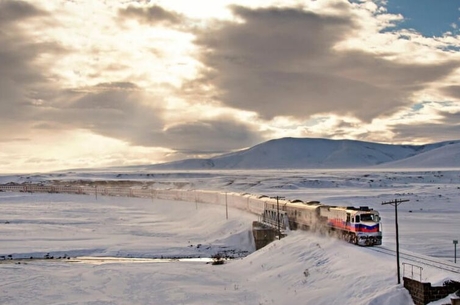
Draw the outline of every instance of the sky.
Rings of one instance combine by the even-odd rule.
[[[230,0],[162,1],[62,0],[22,1],[0,0],[0,173],[17,172],[50,171],[59,169],[159,163],[187,158],[206,157],[249,147],[271,139],[283,137],[304,137],[359,140],[393,144],[420,144],[459,139],[460,125],[460,2],[453,0],[377,0],[373,1],[317,0]]]

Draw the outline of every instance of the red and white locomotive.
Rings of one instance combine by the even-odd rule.
[[[343,239],[351,243],[363,246],[382,245],[382,235],[379,212],[365,206],[357,207],[347,206],[349,207],[337,206],[323,205],[316,201],[307,202],[305,203],[299,200],[291,201],[281,200],[277,201],[272,199],[265,201],[265,205],[261,221],[275,226],[279,226],[284,229],[298,229],[318,231],[324,233],[334,234]]]

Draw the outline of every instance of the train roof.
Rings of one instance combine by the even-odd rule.
[[[360,211],[368,211],[366,212],[374,211],[373,209],[368,207],[369,206],[361,206],[357,207],[353,206],[325,206],[323,207],[330,208],[336,208],[342,210]]]
[[[361,206],[357,207],[351,206],[347,206],[347,208],[345,209],[350,210],[365,211],[371,211],[374,209],[372,209],[367,206]]]

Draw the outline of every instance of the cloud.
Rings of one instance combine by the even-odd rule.
[[[427,102],[420,105],[414,111],[420,114],[417,116],[402,118],[398,121],[387,125],[388,130],[393,131],[393,140],[396,143],[406,142],[426,143],[454,140],[458,140],[460,132],[460,104],[453,102]]]
[[[0,22],[4,29],[0,33],[0,99],[0,141],[4,143],[18,142],[19,137],[11,135],[11,130],[32,142],[39,141],[40,134],[49,134],[77,130],[84,130],[107,137],[121,140],[132,145],[148,147],[174,147],[183,151],[220,152],[248,146],[261,139],[257,132],[248,125],[228,116],[222,116],[217,120],[210,119],[201,122],[195,118],[180,118],[181,123],[174,123],[165,118],[168,111],[167,93],[172,94],[172,87],[163,83],[151,84],[147,88],[141,87],[134,81],[123,79],[117,81],[101,82],[93,85],[64,88],[60,83],[55,81],[56,75],[51,72],[52,65],[48,66],[41,60],[45,56],[61,59],[68,55],[76,54],[79,49],[75,46],[68,50],[64,48],[57,42],[50,39],[47,41],[34,35],[30,27],[18,26],[35,19],[35,25],[56,22],[50,14],[26,2],[14,1],[0,1]],[[143,9],[133,7],[119,13],[128,17],[144,16],[144,21],[173,23],[179,21],[179,16],[156,7]],[[101,70],[98,74],[106,73]]]
[[[2,29],[0,33],[0,125],[4,129],[0,133],[9,133],[11,129],[21,131],[23,119],[29,117],[29,105],[41,103],[41,98],[50,93],[52,85],[44,72],[48,69],[39,60],[40,55],[53,54],[57,56],[66,51],[59,44],[43,40],[38,41],[26,30],[35,25],[34,21],[50,18],[47,13],[25,2],[19,1],[0,1],[0,25]],[[26,21],[29,27],[23,27]]]
[[[458,135],[460,134],[460,125],[446,125],[442,123],[436,123],[428,122],[421,124],[400,124],[390,129],[395,133],[393,139],[396,143],[400,143],[404,142],[409,143],[413,143],[416,138],[418,143],[429,143],[446,141],[455,140],[459,139]],[[450,121],[452,119],[456,119],[458,123],[460,115],[456,114],[449,118],[446,118],[446,121]]]
[[[443,88],[442,89],[443,92],[452,97],[460,100],[460,85],[456,85],[452,86],[447,86]]]
[[[111,89],[130,90],[138,90],[139,88],[137,85],[131,82],[110,82],[108,83],[101,83],[96,85],[96,88],[107,89]]]
[[[0,143],[3,142],[3,143],[10,142],[28,142],[31,140],[27,138],[10,138],[4,139],[0,138]]]
[[[61,92],[58,99],[50,107],[30,106],[30,112],[34,113],[34,129],[47,130],[70,130],[83,129],[102,136],[122,140],[131,145],[150,147],[167,147],[184,152],[193,153],[214,153],[232,150],[251,145],[263,139],[256,129],[229,116],[221,116],[217,119],[196,120],[189,121],[183,117],[181,123],[173,124],[165,119],[164,98],[146,93],[130,82],[119,82],[117,83],[102,83],[95,86]],[[167,124],[172,126],[166,128]]]
[[[52,107],[35,107],[35,118],[44,122],[54,122],[57,127],[69,130],[76,129],[85,129],[104,136],[119,139],[134,144],[148,146],[155,145],[154,140],[151,136],[153,130],[161,130],[163,125],[162,110],[154,105],[144,103],[146,96],[141,92],[135,89],[135,84],[120,82],[121,83],[100,84],[75,90],[70,90],[60,93],[58,99],[53,102]],[[153,99],[157,98],[159,103],[161,101],[159,97],[149,96]]]
[[[160,6],[156,5],[145,7],[131,5],[127,7],[119,10],[119,16],[125,19],[135,19],[141,22],[149,24],[177,24],[181,23],[183,16],[177,13],[166,10]]]
[[[450,138],[452,139],[457,139],[460,131],[460,111],[455,112],[451,112],[441,111],[439,113],[442,117],[440,124],[451,127],[454,132],[458,133],[454,136]]]
[[[224,22],[210,30],[198,32],[196,41],[204,51],[201,59],[207,68],[202,75],[202,83],[216,88],[217,98],[230,107],[257,112],[263,119],[270,119],[277,116],[290,116],[298,118],[305,118],[316,114],[329,113],[345,116],[352,116],[368,122],[380,116],[389,115],[410,104],[413,93],[436,81],[446,77],[459,66],[458,62],[451,61],[421,64],[396,62],[372,53],[356,50],[339,50],[334,47],[355,31],[359,30],[359,24],[352,16],[349,6],[341,5],[341,14],[327,15],[291,8],[267,8],[251,9],[239,6],[233,6],[233,13],[244,22]]]
[[[11,1],[5,0],[0,2],[0,25],[3,26],[6,24],[11,24],[11,23],[39,16],[47,15],[47,13],[24,1]]]
[[[213,154],[227,152],[233,150],[251,146],[262,141],[262,135],[256,130],[247,125],[228,117],[222,117],[212,120],[204,120],[192,122],[181,123],[166,129],[162,135],[165,144],[174,149],[183,153],[192,154],[205,154],[209,153]]]

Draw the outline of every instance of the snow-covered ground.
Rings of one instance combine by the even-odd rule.
[[[16,258],[42,257],[48,253],[52,256],[95,256],[156,258],[165,257],[208,257],[226,250],[233,250],[247,257],[227,261],[224,265],[213,265],[200,261],[160,262],[144,260],[119,261],[53,260],[4,261],[0,265],[0,304],[365,304],[382,305],[413,304],[408,292],[397,284],[395,257],[369,248],[358,247],[335,239],[307,232],[298,231],[255,252],[250,232],[252,222],[258,216],[231,209],[226,220],[225,207],[208,204],[132,198],[77,195],[13,193],[3,192],[0,196],[0,255]],[[114,181],[131,180],[158,188],[208,189],[222,191],[284,196],[289,199],[318,200],[325,204],[366,205],[379,210],[383,218],[383,249],[395,249],[394,207],[380,204],[392,199],[410,199],[398,207],[401,253],[418,255],[453,265],[454,239],[460,239],[460,171],[454,171],[317,171],[290,171],[128,172],[81,172],[77,171],[36,175],[0,176],[0,183],[29,181],[47,183],[56,179],[68,181]],[[422,280],[440,284],[447,279],[460,280],[460,274],[410,260],[410,256],[402,255],[401,262],[422,266]],[[449,303],[448,299],[433,304]]]

